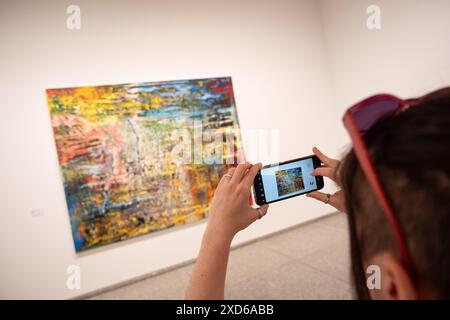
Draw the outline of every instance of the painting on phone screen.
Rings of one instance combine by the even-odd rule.
[[[219,78],[67,88],[47,90],[47,98],[76,252],[176,226],[198,221],[206,216],[217,184],[241,148],[239,129],[234,100],[231,78]],[[229,134],[233,136],[230,144]]]
[[[305,188],[304,183],[302,171],[302,167],[293,168],[289,169],[276,171],[275,175],[277,184],[278,196],[281,196],[301,190]]]

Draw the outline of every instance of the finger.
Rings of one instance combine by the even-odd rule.
[[[320,192],[318,191],[313,191],[315,192],[308,193],[306,196],[317,200],[325,203],[327,200],[327,193]],[[336,197],[333,193],[333,195],[330,195],[330,199],[328,204],[336,208]]]
[[[313,147],[313,152],[321,161],[323,163],[327,166],[333,167],[336,166],[336,165],[338,161],[330,158],[321,152],[317,147]]]
[[[249,163],[241,163],[243,164],[239,164],[233,174],[233,176],[231,179],[231,183],[235,184],[239,184],[241,181],[247,169],[249,169],[252,165]]]
[[[311,174],[313,176],[322,176],[327,177],[334,181],[336,180],[335,171],[335,169],[334,168],[326,167],[318,167],[320,168],[316,168]]]
[[[251,223],[259,219],[260,217],[258,210],[259,209],[253,208],[252,209],[253,212],[250,216],[249,214],[250,222]],[[263,216],[265,216],[266,215],[268,211],[269,205],[265,204],[259,207],[260,211],[261,209],[262,215]]]
[[[236,164],[245,163],[246,163],[245,158],[245,156],[243,150],[239,150],[237,154],[236,160]]]
[[[308,197],[313,198],[319,201],[324,202],[326,201],[327,197],[325,193],[317,191],[313,191],[315,192],[311,192],[305,195]]]
[[[253,165],[248,171],[247,173],[242,180],[241,183],[243,185],[247,188],[249,188],[251,187],[258,172],[261,169],[262,165],[263,164],[260,163]]]
[[[223,183],[228,182],[232,179],[228,176],[222,176],[218,184],[217,188],[219,188]],[[234,173],[236,169],[235,167],[232,167],[228,169],[227,174],[229,174],[233,176]]]
[[[265,205],[260,206],[260,208],[264,215],[268,212],[269,206],[268,204],[263,204]]]

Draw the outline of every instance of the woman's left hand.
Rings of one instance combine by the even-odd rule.
[[[340,161],[330,158],[324,154],[318,149],[315,146],[313,149],[314,154],[318,157],[323,164],[323,166],[315,169],[312,174],[314,176],[321,176],[326,177],[330,179],[335,182],[339,186],[341,186],[340,178],[339,173]],[[339,190],[333,194],[327,194],[319,191],[315,191],[307,194],[306,196],[331,205],[336,209],[341,212],[347,212],[346,207],[344,195],[343,190]]]
[[[247,163],[243,163],[234,168],[229,169],[228,173],[222,177],[216,189],[209,213],[207,228],[207,232],[214,237],[221,237],[230,241],[239,231],[244,229],[259,218],[260,214],[256,209],[251,207],[249,203],[249,198],[251,194],[251,187],[257,173],[261,168],[260,163],[254,165]],[[259,208],[262,215],[265,215],[268,209],[268,205],[264,205]]]

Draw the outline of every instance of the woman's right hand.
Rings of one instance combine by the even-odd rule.
[[[227,174],[222,177],[215,191],[215,194],[210,207],[206,232],[213,238],[219,237],[230,242],[239,231],[244,229],[261,217],[260,214],[265,215],[268,209],[268,205],[262,205],[259,210],[252,207],[249,203],[249,199],[251,195],[251,188],[256,175],[262,166],[260,163],[253,165],[249,163],[243,163],[234,168],[230,168]]]
[[[312,173],[313,176],[323,176],[328,178],[332,180],[339,186],[341,186],[339,174],[338,169],[340,165],[340,161],[330,158],[325,155],[318,149],[315,146],[313,149],[313,153],[320,159],[323,164],[323,166],[315,169]],[[329,196],[329,204],[339,211],[346,212],[346,209],[344,195],[342,190],[340,190],[335,193]],[[328,194],[318,191],[313,191],[315,192],[308,193],[307,197],[313,198],[322,202],[327,203]]]

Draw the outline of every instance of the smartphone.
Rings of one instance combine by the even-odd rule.
[[[256,204],[260,205],[267,204],[305,194],[310,192],[322,189],[324,185],[323,177],[319,176],[312,176],[311,174],[314,169],[321,166],[321,161],[317,156],[313,155],[306,157],[295,159],[280,163],[264,166],[256,175],[253,186],[253,193]]]

